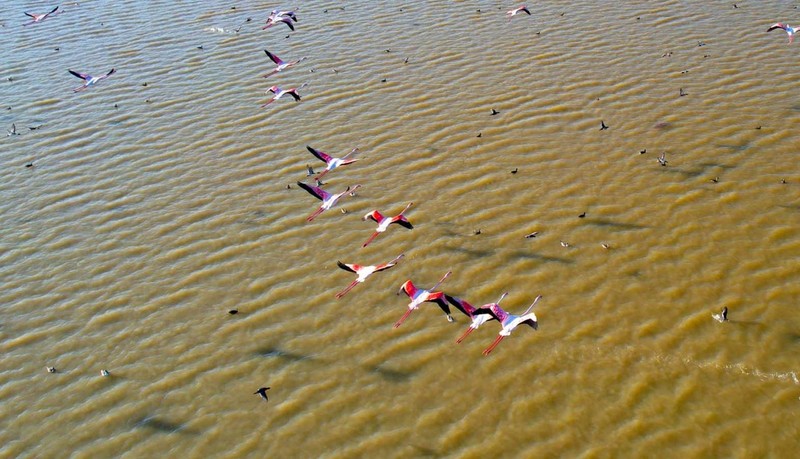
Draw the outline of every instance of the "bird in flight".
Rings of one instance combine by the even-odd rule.
[[[56,13],[59,7],[57,6],[50,11],[46,13],[40,14],[34,14],[25,12],[23,13],[33,19],[31,21],[23,25],[25,26],[41,22],[48,18]]]
[[[73,91],[76,92],[82,91],[100,81],[107,78],[115,73],[115,69],[112,68],[109,72],[103,75],[97,76],[92,76],[88,74],[76,72],[72,70],[68,70],[71,74],[83,80],[84,80],[84,84],[74,89]]]
[[[783,24],[779,22],[767,28],[767,32],[777,29],[783,29],[787,34],[789,39],[788,43],[791,44],[793,41],[794,35],[798,29],[790,26],[787,24]]]
[[[262,387],[258,389],[254,394],[259,394],[265,401],[269,401],[268,400],[267,392],[265,392],[271,388],[269,387]]]

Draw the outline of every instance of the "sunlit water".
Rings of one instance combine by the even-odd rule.
[[[0,302],[2,351],[0,455],[12,457],[209,457],[635,456],[790,457],[797,452],[800,336],[797,302],[800,297],[800,167],[796,164],[800,100],[796,66],[800,45],[768,25],[800,20],[793,2],[599,2],[528,2],[533,15],[503,15],[518,4],[495,2],[301,2],[295,33],[282,24],[261,31],[268,11],[281,5],[187,1],[64,3],[63,13],[26,28],[23,11],[45,12],[52,3],[3,3],[1,16],[0,127],[19,131],[0,140]],[[485,358],[481,353],[500,331],[495,321],[455,344],[470,321],[455,310],[452,325],[435,305],[425,304],[397,329],[392,328],[409,301],[396,290],[407,279],[431,288],[448,269],[454,271],[440,289],[480,306],[509,291],[501,306],[520,314],[539,294],[537,331],[522,326]],[[298,187],[308,165],[323,170],[306,145],[340,156],[357,146],[359,161],[327,174],[324,188],[334,193],[361,183],[357,194],[306,224],[318,201]],[[360,218],[373,208],[393,216],[411,202],[412,231],[395,226],[361,249],[375,225]],[[336,267],[336,261],[374,266],[402,254],[406,255],[395,268],[375,274],[338,301],[333,296],[356,277]],[[67,69],[99,75],[115,67],[116,74],[81,93]],[[268,86],[295,87],[304,84],[301,103],[286,96],[265,108]],[[262,49],[301,64],[265,79],[273,66]],[[728,324],[710,318],[725,305],[730,311]],[[252,393],[270,385],[268,403]]]

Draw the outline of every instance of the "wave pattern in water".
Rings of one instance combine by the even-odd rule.
[[[0,248],[3,423],[2,454],[44,456],[55,447],[87,456],[177,454],[195,456],[413,456],[502,454],[637,455],[654,449],[697,456],[794,452],[792,415],[797,404],[797,271],[800,173],[796,164],[797,79],[790,70],[796,48],[765,27],[794,13],[784,5],[628,1],[602,5],[582,0],[530,5],[533,15],[504,18],[511,6],[491,1],[433,6],[422,2],[346,4],[302,2],[295,33],[282,25],[260,30],[269,9],[257,3],[161,2],[116,6],[94,1],[63,5],[64,13],[25,28],[23,14],[8,9],[0,16],[2,74],[0,124],[21,132],[0,140]],[[397,330],[391,329],[409,300],[393,295],[406,278],[429,288],[448,270],[455,272],[441,288],[480,305],[510,291],[502,306],[520,312],[540,293],[539,331],[518,330],[486,359],[480,354],[498,330],[488,323],[458,346],[453,342],[469,322],[448,323],[437,307],[425,305]],[[322,170],[306,144],[338,156],[358,146],[360,162],[326,175],[326,190],[362,184],[358,194],[306,225],[318,202],[296,186],[308,164]],[[365,249],[358,248],[374,228],[359,218],[374,207],[391,214],[409,202],[414,231],[392,228]],[[354,278],[335,262],[375,264],[407,254],[393,269],[376,274],[337,301],[333,295]],[[77,95],[68,69],[98,74],[114,67],[118,73]],[[303,85],[301,102],[282,99],[261,110],[267,87]],[[301,64],[270,77],[265,48],[288,60],[308,57]],[[727,305],[731,323],[717,324],[709,316]],[[268,404],[252,394],[261,385],[272,386]],[[655,160],[666,152],[666,168]]]

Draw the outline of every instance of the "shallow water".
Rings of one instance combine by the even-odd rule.
[[[19,6],[4,4],[1,23],[0,125],[21,132],[0,140],[0,253],[2,456],[45,457],[71,452],[76,456],[288,457],[429,456],[643,456],[788,456],[797,451],[800,329],[796,306],[800,293],[800,168],[795,162],[800,103],[794,65],[798,47],[768,25],[798,16],[793,4],[622,1],[605,4],[580,0],[530,5],[533,15],[503,16],[514,4],[495,2],[344,2],[302,2],[294,34],[282,25],[260,30],[271,7],[255,2],[152,2],[122,6],[88,0],[29,28]],[[484,325],[460,345],[454,342],[470,322],[456,311],[451,325],[435,306],[423,305],[398,329],[391,328],[409,301],[394,294],[405,279],[429,288],[448,270],[454,271],[440,289],[479,305],[510,292],[501,306],[519,314],[540,294],[538,330],[518,329],[487,358],[480,354],[500,329],[495,322]],[[358,161],[323,178],[331,193],[361,183],[358,194],[306,224],[319,202],[295,185],[309,165],[323,169],[305,145],[339,156],[359,146]],[[359,248],[375,227],[359,217],[376,208],[392,216],[413,200],[407,215],[415,229],[391,228],[366,248]],[[374,275],[338,301],[333,296],[354,278],[335,261],[372,265],[402,254],[407,255],[396,267]],[[263,109],[269,85],[302,85],[302,103],[283,98]],[[118,73],[81,93],[67,69],[100,74],[114,67]],[[264,48],[286,59],[309,58],[292,68],[263,80],[272,67]],[[726,305],[731,321],[720,325],[709,317]],[[260,386],[271,386],[268,404],[252,393]],[[23,10],[43,12],[53,5],[36,2]]]

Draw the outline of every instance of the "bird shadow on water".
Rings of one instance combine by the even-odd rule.
[[[371,373],[373,373],[388,381],[396,383],[405,382],[409,380],[413,374],[412,372],[397,370],[388,368],[384,368],[379,365],[371,367],[367,366],[365,370]]]
[[[605,219],[593,219],[586,222],[590,225],[613,229],[619,231],[626,231],[639,230],[649,228],[649,226],[630,223],[616,222],[611,220]]]
[[[256,354],[262,357],[272,357],[279,358],[292,361],[314,360],[311,356],[295,353],[277,348],[269,347],[265,347],[255,351]]]
[[[529,253],[518,251],[511,255],[516,258],[526,258],[549,263],[573,264],[576,263],[572,260],[564,258],[543,255],[536,253]]]
[[[146,428],[161,433],[177,433],[193,435],[197,435],[199,432],[187,428],[182,424],[178,424],[171,421],[159,418],[155,416],[145,416],[134,423],[135,427],[140,428]]]

